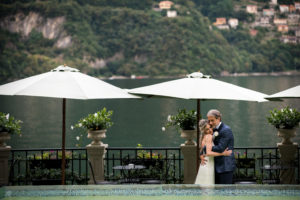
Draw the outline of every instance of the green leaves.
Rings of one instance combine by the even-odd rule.
[[[23,122],[19,120],[15,120],[15,118],[11,116],[9,115],[11,114],[7,114],[0,112],[0,132],[7,132],[11,134],[21,134],[21,128],[20,124]]]
[[[194,130],[196,129],[197,121],[197,112],[194,110],[187,111],[186,109],[179,109],[177,115],[169,115],[168,117],[168,121],[166,125],[166,127],[175,126],[178,128],[179,127],[183,130]]]
[[[270,111],[270,116],[267,117],[268,122],[273,125],[277,128],[284,129],[291,129],[297,126],[299,126],[300,118],[300,112],[299,112],[295,109],[293,109],[288,106],[280,110],[275,109],[272,111]]]
[[[113,122],[111,122],[111,117],[113,113],[113,111],[107,111],[105,107],[103,109],[93,114],[89,114],[87,117],[80,119],[78,123],[75,126],[75,127],[80,128],[84,128],[90,130],[103,130],[108,128],[112,126],[113,124]]]

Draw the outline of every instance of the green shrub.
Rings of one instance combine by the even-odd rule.
[[[268,122],[273,125],[278,129],[291,129],[295,127],[299,126],[300,118],[300,112],[299,112],[295,109],[293,109],[288,106],[284,108],[283,108],[280,110],[275,109],[272,111],[270,111],[270,116],[267,117]]]

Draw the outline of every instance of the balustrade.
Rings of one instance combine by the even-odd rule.
[[[141,180],[158,180],[165,184],[184,183],[183,179],[184,171],[184,156],[181,151],[180,147],[151,147],[147,148],[141,147],[126,148],[108,147],[104,159],[104,173],[105,181],[112,181],[116,182],[122,179],[121,170],[116,170],[115,166],[119,166],[131,164],[145,165],[145,169],[139,170],[131,175],[141,178]],[[252,181],[259,183],[279,183],[279,178],[280,170],[285,169],[280,162],[279,151],[277,147],[248,147],[242,148],[238,147],[234,150],[237,163],[237,167],[234,176],[235,182]],[[56,160],[59,164],[61,149],[55,148],[47,149],[11,149],[10,156],[8,164],[10,169],[9,180],[9,185],[29,185],[34,184],[34,177],[45,177],[47,173],[50,177],[59,176],[59,167],[47,167],[51,160]],[[67,165],[66,184],[86,184],[93,178],[89,173],[88,157],[86,148],[67,148]],[[297,156],[293,164],[295,171],[296,184],[300,184],[300,179],[299,163],[300,157],[300,147],[297,151]],[[33,166],[34,163],[38,165]]]

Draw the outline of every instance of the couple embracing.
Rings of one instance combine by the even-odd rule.
[[[199,124],[201,133],[200,141],[199,142],[201,158],[201,162],[195,182],[195,184],[201,184],[205,185],[216,184],[233,184],[233,173],[235,169],[235,160],[233,151],[234,145],[234,138],[230,127],[225,124],[221,121],[221,113],[217,110],[210,110],[207,114],[207,120],[205,119],[201,120]]]

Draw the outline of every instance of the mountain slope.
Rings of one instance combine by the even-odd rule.
[[[293,69],[299,69],[300,61],[297,56],[300,52],[299,45],[293,46],[281,44],[277,41],[262,41],[260,35],[255,38],[249,37],[248,30],[241,28],[228,31],[221,31],[213,27],[211,21],[200,12],[200,8],[192,1],[175,1],[175,5],[172,9],[177,11],[178,17],[174,18],[166,18],[166,11],[155,11],[151,9],[157,5],[157,1],[124,0],[120,1],[83,1],[79,0],[75,1],[70,0],[62,1],[28,1],[0,3],[0,52],[0,81],[4,82],[9,80],[16,79],[47,71],[57,65],[65,63],[72,67],[76,67],[89,74],[102,76],[121,75],[130,76],[131,74],[155,76],[164,75],[178,75],[200,70],[206,74],[216,75],[223,71],[233,72],[246,72],[277,71]]]

